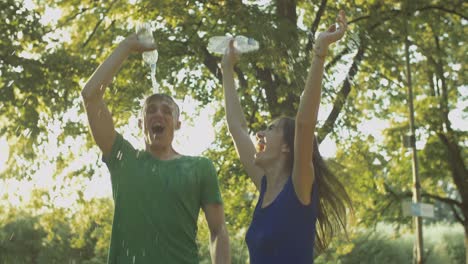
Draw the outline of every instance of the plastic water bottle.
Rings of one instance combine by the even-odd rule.
[[[150,66],[151,70],[150,76],[151,78],[153,90],[154,93],[158,93],[159,84],[157,82],[155,77],[158,58],[158,53],[156,49],[154,50],[142,53],[143,62]],[[154,43],[154,39],[152,33],[151,27],[149,23],[141,23],[136,25],[136,31],[138,39],[144,43],[150,44]]]
[[[138,39],[144,43],[149,44],[153,44],[154,40],[151,27],[149,23],[141,23],[136,25],[136,31]],[[151,51],[145,52],[142,53],[143,61],[147,64],[151,66],[152,64],[156,64],[158,60],[158,53],[156,49]]]
[[[240,35],[239,35],[235,37],[234,46],[234,47],[242,53],[245,53],[255,51],[259,49],[259,44],[255,39],[247,37]]]
[[[228,36],[214,36],[209,39],[208,47],[208,51],[212,52],[212,53],[221,55],[225,53],[227,47],[228,47],[230,40],[234,39],[234,46],[240,53],[244,53],[254,51],[259,49],[259,43],[255,39],[247,37],[240,35],[234,37]]]

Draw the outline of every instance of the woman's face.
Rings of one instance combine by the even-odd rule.
[[[268,125],[266,129],[256,133],[257,144],[257,152],[255,155],[255,163],[258,165],[266,165],[271,163],[269,162],[275,162],[279,158],[282,153],[284,146],[283,133],[283,129],[281,120],[276,120]]]

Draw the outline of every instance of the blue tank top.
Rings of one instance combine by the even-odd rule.
[[[313,254],[316,226],[315,228],[318,205],[318,197],[317,184],[313,184],[312,196],[311,203],[307,206],[302,204],[296,195],[292,181],[292,177],[289,178],[282,190],[271,204],[262,209],[263,200],[267,185],[265,175],[262,179],[259,199],[254,212],[252,221],[246,235],[246,241],[249,251],[251,264],[309,264],[313,263]]]

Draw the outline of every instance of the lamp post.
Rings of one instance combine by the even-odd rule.
[[[413,94],[411,76],[410,60],[409,53],[409,46],[408,31],[407,27],[408,19],[406,19],[405,24],[405,49],[406,71],[408,94],[408,102],[410,118],[409,117],[410,125],[410,130],[409,143],[412,150],[412,162],[413,190],[413,203],[420,203],[421,200],[419,175],[416,144],[415,133],[414,117]],[[414,263],[421,264],[423,263],[423,242],[422,219],[420,216],[414,216],[414,222],[416,231],[415,250]]]

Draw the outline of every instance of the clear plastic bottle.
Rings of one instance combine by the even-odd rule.
[[[234,39],[234,46],[240,53],[244,53],[254,51],[259,49],[259,43],[255,39],[247,37],[240,35],[234,37],[228,36],[214,36],[209,39],[208,47],[208,51],[212,52],[212,53],[221,55],[225,53],[225,51],[229,44],[230,40]]]
[[[136,26],[136,32],[139,40],[145,43],[151,44],[154,43],[154,39],[152,33],[151,25],[148,23],[141,23]],[[156,49],[155,50],[142,53],[143,61],[150,66],[157,63],[158,59],[158,53]]]
[[[247,37],[240,35],[239,35],[235,37],[234,47],[240,51],[241,53],[245,53],[255,51],[259,49],[259,44],[255,39]]]
[[[158,58],[158,52],[155,48],[155,50],[144,52],[142,54],[143,61],[150,66],[151,70],[150,75],[152,83],[153,91],[154,93],[158,93],[159,85],[156,80],[156,69]],[[136,33],[139,40],[145,43],[150,44],[154,43],[154,39],[152,33],[151,25],[148,23],[141,23],[136,25]]]

